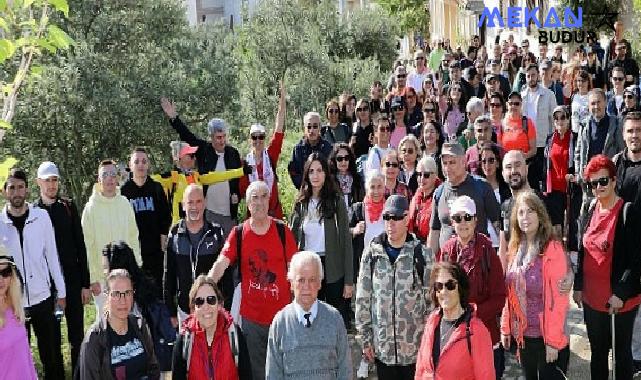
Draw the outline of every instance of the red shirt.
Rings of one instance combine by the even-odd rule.
[[[569,156],[569,148],[571,131],[567,131],[562,139],[559,133],[555,132],[552,138],[552,143],[549,154],[551,163],[548,175],[550,177],[551,185],[551,191],[559,191],[565,193],[567,184],[566,183],[565,177],[568,172]]]
[[[240,316],[260,325],[269,325],[277,312],[292,301],[289,283],[286,278],[287,266],[293,255],[297,252],[297,248],[294,236],[290,229],[286,227],[286,253],[284,254],[274,219],[266,234],[258,235],[252,231],[248,219],[243,224],[241,261],[240,265],[242,275]],[[222,254],[230,260],[230,264],[235,264],[237,257],[236,227],[231,232],[222,250]]]
[[[422,241],[426,241],[429,235],[430,226],[429,226],[432,210],[432,203],[433,199],[432,194],[424,195],[423,191],[419,185],[416,193],[412,198],[409,210],[409,231],[413,233]],[[435,188],[439,185],[435,184]]]
[[[503,122],[503,129],[497,132],[497,140],[507,153],[512,150],[520,150],[526,155],[530,149],[530,140],[536,140],[536,129],[531,119],[527,117],[527,135],[523,127],[522,117],[516,118],[511,118],[507,115]]]

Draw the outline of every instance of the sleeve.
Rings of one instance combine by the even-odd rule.
[[[416,233],[417,229],[415,226],[416,220],[416,216],[417,198],[415,195],[411,200],[409,208],[409,214],[408,231],[414,233]]]
[[[268,155],[273,163],[277,165],[282,149],[284,137],[284,132],[275,132],[268,148]],[[273,168],[274,172],[277,168]]]
[[[49,215],[46,211],[41,210],[43,222],[42,225],[42,232],[44,236],[45,252],[44,251],[49,273],[55,284],[57,293],[57,298],[66,298],[66,289],[56,244],[55,234]]]
[[[553,250],[554,263],[550,263],[553,269],[548,271],[550,274],[550,280],[544,279],[546,283],[549,283],[552,288],[550,291],[552,295],[550,316],[543,318],[544,327],[546,344],[560,350],[569,344],[568,337],[565,332],[565,328],[569,306],[569,293],[562,293],[557,285],[559,281],[565,277],[567,273],[567,268],[566,255],[561,244],[553,240],[548,246],[547,250]],[[544,255],[549,255],[547,251]]]
[[[641,255],[637,249],[641,244],[639,237],[639,226],[637,217],[631,215],[633,211],[633,207],[631,203],[624,204],[621,216],[625,221],[622,231],[625,235],[621,238],[615,235],[615,240],[622,241],[627,245],[625,261],[626,272],[630,271],[626,279],[615,279],[617,283],[612,292],[625,302],[628,299],[632,297],[636,294],[635,287],[638,287],[639,281],[641,274]]]
[[[376,147],[372,147],[368,152],[368,156],[366,161],[366,165],[365,176],[368,177],[370,172],[374,170],[380,170],[380,160],[377,161],[378,156]]]
[[[373,286],[370,268],[372,258],[372,253],[369,246],[364,249],[361,259],[357,285],[355,307],[355,323],[359,339],[362,347],[373,347],[373,335],[371,309],[371,298]]]
[[[479,380],[494,380],[496,377],[496,373],[494,367],[494,360],[491,337],[488,330],[481,321],[477,319],[473,319],[472,324],[474,330],[471,336],[472,355],[471,355],[474,372],[474,379]]]
[[[500,324],[500,331],[502,335],[511,335],[510,317],[509,302],[508,297],[509,299],[509,290],[508,293],[506,297],[506,301],[501,313]]]
[[[173,318],[177,315],[176,303],[175,301],[177,284],[176,263],[175,240],[178,238],[172,230],[168,237],[167,251],[165,255],[163,291],[163,299]]]
[[[416,380],[430,379],[429,364],[431,360],[432,352],[432,348],[430,342],[431,340],[429,336],[432,332],[428,331],[430,325],[429,321],[425,325],[420,344],[416,360],[415,379]]]
[[[301,184],[302,180],[302,161],[300,156],[299,158],[299,151],[296,145],[293,149],[292,157],[288,165],[288,169],[290,177],[296,189],[300,189]]]
[[[348,216],[345,203],[341,198],[337,198],[337,234],[340,234],[339,241],[343,242],[344,275],[344,285],[353,285],[354,281],[354,269],[352,239],[349,230]]]
[[[285,228],[286,248],[286,252],[287,262],[288,266],[292,258],[298,251],[298,247],[296,242],[295,235],[289,228]]]
[[[102,380],[101,373],[100,363],[102,363],[102,352],[100,352],[100,346],[98,342],[98,333],[91,329],[90,329],[85,336],[80,348],[78,363],[79,378],[83,380]]]
[[[89,267],[96,267],[97,264],[90,261],[95,260],[96,258],[100,258],[95,237],[95,231],[93,219],[90,210],[91,205],[86,205],[83,211],[81,219],[81,223],[83,231],[84,240],[87,252],[88,259],[88,263]],[[94,282],[99,281],[99,273],[92,273],[90,268],[90,282]],[[101,263],[97,266],[101,267]]]
[[[199,176],[199,182],[203,185],[209,185],[242,177],[244,176],[243,169],[241,166],[241,168],[233,169],[222,171],[213,171]]]
[[[141,250],[140,248],[139,233],[137,225],[135,218],[135,214],[132,207],[130,206],[129,202],[126,202],[127,206],[127,223],[128,227],[127,236],[127,244],[130,246],[134,253],[138,266],[142,266]]]
[[[90,276],[88,267],[87,250],[85,243],[83,230],[79,213],[77,208],[74,202],[69,201],[73,229],[72,233],[76,250],[78,263],[80,272],[81,286],[84,288],[89,288],[90,284]]]
[[[269,329],[266,362],[265,366],[266,368],[266,380],[276,380],[285,379],[283,356],[283,352],[280,344],[279,333],[281,312],[275,318]]]
[[[506,299],[505,280],[502,265],[498,256],[490,245],[488,245],[484,254],[486,259],[489,260],[489,273],[488,280],[489,296],[483,303],[477,303],[477,315],[482,321],[495,320],[501,313]]]
[[[159,184],[156,186],[156,200],[158,207],[158,214],[161,219],[161,226],[162,230],[161,235],[167,235],[171,227],[172,219],[170,207],[167,199],[164,193],[163,187]]]
[[[534,139],[535,141],[536,139],[536,135],[537,135],[536,131],[536,127],[532,119],[528,117],[527,119],[528,131],[527,136],[528,134],[528,140],[530,141]]]
[[[583,169],[581,165],[581,156],[584,149],[583,146],[583,134],[585,133],[585,129],[588,129],[586,128],[581,128],[577,136],[574,154],[574,163],[575,171],[578,173],[582,173]]]
[[[182,354],[184,342],[184,337],[182,334],[178,334],[177,338],[174,344],[172,359],[172,373],[171,380],[187,380],[187,368],[186,361],[183,359]]]
[[[237,228],[232,228],[230,233],[221,251],[221,255],[227,258],[230,262],[229,266],[234,265],[237,259],[237,241],[236,243],[237,235]]]
[[[163,176],[158,174],[155,174],[150,176],[152,179],[160,184],[166,196],[169,194],[173,184],[173,180],[172,176],[164,177]]]
[[[180,139],[192,146],[198,146],[199,148],[198,154],[202,151],[202,147],[208,143],[204,140],[200,139],[195,136],[177,115],[173,120],[169,120],[172,127],[179,135]]]
[[[501,214],[500,210],[500,206],[497,200],[491,187],[486,183],[486,189],[484,199],[485,210],[487,219],[493,223],[500,221]]]
[[[338,313],[336,313],[336,325],[338,330],[337,345],[338,370],[337,379],[353,379],[352,353],[348,341],[347,332],[344,323],[342,323],[342,319]]]

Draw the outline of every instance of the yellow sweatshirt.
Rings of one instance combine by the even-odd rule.
[[[99,191],[100,185],[95,183],[93,192],[84,208],[81,221],[87,252],[91,283],[103,281],[105,277],[103,267],[102,250],[109,243],[121,240],[125,242],[132,248],[138,265],[142,264],[138,234],[138,230],[133,209],[127,199],[121,195],[118,188],[115,196],[111,198],[104,197]]]

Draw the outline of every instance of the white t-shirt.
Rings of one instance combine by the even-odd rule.
[[[588,103],[588,95],[581,95],[577,93],[574,95],[571,106],[572,110],[571,120],[572,124],[572,132],[579,133],[580,124],[579,123],[585,120],[589,116]]]
[[[324,220],[321,220],[317,207],[319,202],[319,200],[311,198],[309,202],[306,216],[303,222],[303,231],[305,235],[305,250],[315,252],[320,254],[325,252]]]
[[[206,196],[206,208],[214,213],[226,216],[231,216],[230,203],[230,188],[228,180],[210,185],[208,188]],[[224,161],[224,153],[218,153],[218,159],[215,171],[225,171],[226,169]]]
[[[381,235],[385,230],[384,225],[384,221],[381,214],[378,221],[370,222],[367,215],[365,215],[365,224],[364,243],[364,247],[368,247],[370,243],[375,237]]]
[[[369,149],[368,157],[366,164],[366,176],[368,176],[374,171],[381,171],[381,162],[384,157],[390,152],[395,150],[393,147],[389,146],[386,148],[382,148],[377,145]]]
[[[424,81],[426,77],[431,76],[430,70],[427,68],[420,74],[415,71],[410,73],[407,78],[407,86],[411,87],[418,93],[422,93],[422,86]],[[431,82],[434,82],[433,77]]]

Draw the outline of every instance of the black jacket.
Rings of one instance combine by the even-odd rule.
[[[217,165],[218,155],[214,149],[210,142],[206,141],[195,136],[181,120],[177,115],[174,119],[170,119],[171,125],[179,135],[180,139],[192,146],[198,146],[196,156],[199,173],[207,173],[215,170]],[[240,155],[237,149],[227,144],[224,149],[224,161],[226,170],[235,169],[242,167]],[[231,196],[235,194],[240,199],[239,179],[229,180],[230,192],[230,209],[232,219],[236,220],[238,212],[238,203],[231,203]],[[204,188],[205,195],[207,192],[207,185]]]
[[[299,142],[293,149],[292,157],[288,165],[288,170],[292,181],[296,189],[300,189],[303,179],[303,173],[304,165],[308,157],[314,152],[318,152],[326,158],[329,158],[333,146],[327,141],[323,139],[319,139],[317,144],[313,146],[307,142],[306,138],[302,138]]]
[[[55,234],[56,245],[65,280],[66,287],[76,287],[89,288],[90,284],[90,278],[87,258],[87,254],[81,222],[78,210],[71,199],[57,197],[54,203],[46,206],[40,198],[36,200],[35,204],[48,212]]]

